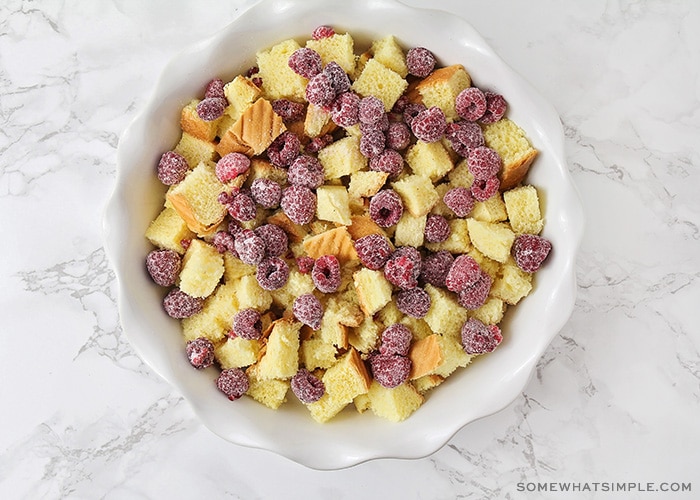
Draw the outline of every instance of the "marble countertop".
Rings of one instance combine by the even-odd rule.
[[[237,447],[218,438],[197,421],[187,403],[136,356],[121,333],[115,303],[115,280],[101,245],[102,208],[113,187],[118,137],[143,104],[163,66],[176,52],[227,24],[247,2],[206,0],[187,2],[121,0],[85,2],[11,0],[0,5],[0,225],[3,229],[0,265],[0,343],[0,497],[5,498],[273,498],[696,498],[700,489],[700,204],[697,192],[700,181],[700,4],[693,1],[592,0],[587,2],[406,0],[405,4],[438,6],[467,18],[500,55],[556,106],[565,127],[568,163],[584,204],[588,223],[577,268],[579,292],[573,316],[547,350],[521,396],[501,412],[466,426],[443,448],[428,458],[408,461],[379,460],[337,472],[315,472],[267,452]],[[579,491],[530,492],[561,483]],[[649,492],[648,488],[684,489],[693,491]],[[628,491],[606,491],[623,484]]]

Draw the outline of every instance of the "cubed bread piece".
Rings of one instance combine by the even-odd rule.
[[[307,255],[315,259],[325,255],[335,255],[342,265],[352,260],[357,260],[357,254],[354,248],[354,244],[346,227],[342,226],[306,238],[303,242],[304,249]]]
[[[539,234],[543,228],[544,222],[540,210],[539,199],[537,191],[535,187],[531,185],[524,185],[504,192],[503,197],[507,214],[511,227],[516,234],[528,233],[531,234]]]
[[[380,325],[370,316],[366,316],[360,325],[350,330],[348,337],[349,344],[362,353],[369,353],[378,347],[380,329]]]
[[[270,102],[266,99],[260,98],[245,110],[239,118],[228,130],[216,149],[222,157],[229,152],[222,149],[225,141],[231,139],[232,147],[237,143],[249,149],[249,151],[239,151],[250,156],[262,154],[277,137],[286,130],[282,117],[275,113]],[[237,151],[234,147],[231,151]]]
[[[515,236],[515,235],[508,225],[503,223],[494,223],[479,221],[472,218],[467,219],[470,240],[477,249],[486,256],[492,259],[502,263],[508,259]]]
[[[398,321],[408,327],[411,332],[414,341],[422,339],[431,335],[434,333],[431,329],[429,325],[421,318],[417,318],[405,315]]]
[[[281,379],[290,378],[295,375],[299,367],[299,351],[300,343],[299,334],[302,323],[289,319],[278,319],[271,326],[271,330],[263,349],[262,356],[256,365],[256,374],[260,380]]]
[[[391,301],[384,306],[381,310],[376,313],[376,319],[381,323],[384,328],[389,326],[395,323],[399,323],[405,316],[398,308],[395,301]]]
[[[501,299],[494,297],[489,297],[483,305],[471,313],[471,317],[475,318],[486,324],[498,324],[502,319],[506,309],[506,305]]]
[[[323,315],[320,330],[318,334],[320,339],[327,343],[342,349],[346,348],[349,345],[348,340],[349,328],[345,325],[339,323],[336,316],[333,311],[326,309]]]
[[[253,181],[259,178],[264,178],[272,180],[282,185],[287,183],[287,169],[275,166],[266,160],[258,157],[251,158],[251,163],[245,183],[246,187],[250,187]]]
[[[290,386],[289,380],[271,379],[265,379],[260,377],[258,372],[259,368],[257,365],[252,365],[246,371],[249,382],[249,388],[246,394],[258,402],[272,409],[278,409],[286,400],[286,395]]]
[[[234,338],[227,338],[226,341],[215,348],[215,358],[222,369],[237,368],[245,367],[253,364],[257,361],[260,351],[260,340],[250,340],[236,337]]]
[[[454,372],[458,367],[465,367],[470,363],[472,356],[466,353],[458,337],[441,336],[437,339],[440,345],[440,349],[443,359],[442,363],[433,371],[433,374],[446,378]]]
[[[306,42],[306,47],[316,51],[321,57],[323,67],[330,62],[336,62],[346,73],[351,74],[355,71],[355,67],[354,40],[350,34],[335,33],[334,35],[316,40],[311,39]]]
[[[418,174],[428,177],[432,182],[436,182],[441,179],[454,168],[451,157],[441,142],[424,142],[419,140],[414,145],[410,146],[405,155],[406,161],[414,174]]]
[[[179,288],[185,293],[193,297],[206,297],[210,295],[217,286],[224,272],[223,256],[212,246],[198,239],[193,239],[182,260],[182,267],[179,278]]]
[[[370,47],[370,51],[375,59],[388,68],[394,71],[403,78],[406,78],[408,71],[405,54],[402,48],[399,44],[394,35],[389,34],[380,39],[375,40]]]
[[[532,275],[521,270],[511,258],[501,268],[500,276],[493,282],[490,293],[493,296],[498,298],[511,305],[515,305],[523,298],[529,294],[532,289]]]
[[[433,334],[417,341],[410,346],[409,357],[411,361],[411,370],[409,376],[409,380],[414,380],[429,374],[433,373],[436,368],[443,362],[443,357],[440,349],[439,334],[433,333]]]
[[[353,403],[358,413],[363,413],[371,408],[371,404],[369,399],[369,395],[366,393],[357,396],[353,399]]]
[[[428,391],[436,387],[442,383],[445,379],[438,375],[430,374],[411,381],[412,384],[416,389],[419,393],[424,394]]]
[[[385,184],[389,174],[385,172],[369,171],[358,171],[351,174],[348,189],[348,193],[351,198],[370,197],[377,193]]]
[[[497,193],[485,201],[479,201],[475,202],[474,207],[470,213],[469,216],[477,220],[488,222],[501,222],[507,220],[508,216],[506,211],[506,207],[500,193]]]
[[[418,216],[418,217],[412,215],[408,212],[404,212],[396,226],[394,237],[394,243],[398,246],[409,246],[418,247],[423,245],[427,215]]]
[[[288,39],[277,44],[267,50],[258,52],[256,56],[257,65],[259,69],[258,76],[262,81],[262,89],[266,97],[273,99],[287,98],[299,102],[305,102],[305,89],[307,80],[293,71],[288,64],[289,57],[301,46],[293,39]]]
[[[538,152],[533,147],[522,129],[510,119],[504,118],[492,124],[485,125],[483,129],[485,145],[497,151],[501,157],[503,164],[499,174],[501,191],[506,191],[518,185],[527,173]]]
[[[272,303],[272,297],[270,292],[261,288],[254,275],[245,275],[234,281],[232,283],[236,290],[236,294],[238,298],[241,309],[249,308],[253,308],[261,312],[269,309]]]
[[[355,288],[359,301],[360,306],[366,316],[370,316],[376,313],[391,301],[392,291],[391,284],[387,281],[382,272],[368,269],[369,268],[363,268],[353,274]]]
[[[183,334],[186,340],[193,340],[200,336],[204,336],[216,344],[225,338],[231,328],[233,316],[240,309],[235,287],[229,284],[222,284],[205,301],[202,310],[198,313],[182,320]]]
[[[289,238],[290,246],[295,243],[300,243],[305,239],[308,234],[308,230],[303,226],[297,224],[290,220],[288,216],[281,210],[279,210],[266,218],[267,223],[275,224],[281,227],[285,232]]]
[[[160,213],[149,225],[145,234],[146,238],[154,245],[162,249],[172,250],[181,254],[185,254],[185,250],[182,244],[182,240],[189,240],[195,237],[194,233],[190,231],[186,223],[173,208],[166,207]]]
[[[285,285],[278,289],[271,292],[274,302],[283,308],[290,310],[295,299],[300,296],[313,292],[315,286],[311,277],[310,273],[302,274],[296,266],[290,266],[290,271],[289,276]]]
[[[364,214],[362,215],[355,215],[351,216],[352,223],[347,229],[352,239],[356,241],[361,238],[370,234],[378,234],[386,236],[386,232],[372,220],[369,215]]]
[[[409,93],[409,98],[415,102],[421,102],[428,108],[436,106],[442,109],[448,121],[452,121],[458,118],[455,108],[455,99],[460,92],[471,85],[471,80],[469,75],[462,65],[457,64],[434,70],[429,76],[422,80],[411,89]]]
[[[490,276],[492,280],[496,278],[499,274],[501,267],[501,263],[487,257],[483,254],[477,249],[473,246],[467,253],[478,263],[480,268]]]
[[[203,120],[197,113],[196,108],[200,101],[196,99],[189,102],[181,111],[180,126],[183,131],[202,140],[212,142],[216,136],[219,124],[220,118],[210,121]]]
[[[450,185],[451,188],[460,187],[470,188],[474,180],[473,174],[468,170],[468,164],[466,159],[462,159],[455,165],[454,169],[447,174]]]
[[[331,119],[330,111],[316,105],[309,103],[307,107],[304,123],[304,134],[309,137],[314,138],[331,132],[337,127]]]
[[[191,170],[201,163],[212,162],[217,158],[216,144],[214,142],[201,139],[185,132],[183,132],[179,141],[174,150],[176,152],[185,158]]]
[[[357,171],[366,169],[368,164],[367,158],[359,150],[360,142],[359,137],[347,136],[330,144],[322,149],[318,152],[318,158],[324,169],[324,173],[326,180],[338,179],[346,175],[350,175]]]
[[[300,351],[300,357],[302,365],[311,371],[319,368],[326,369],[333,365],[336,361],[337,349],[332,343],[325,342],[323,339],[314,337],[301,342]]]
[[[472,247],[470,241],[467,221],[464,219],[449,219],[450,234],[445,241],[436,243],[428,243],[424,246],[430,250],[436,252],[436,251],[445,250],[457,254],[466,253],[470,251]]]
[[[430,213],[443,216],[449,219],[456,217],[454,213],[444,202],[444,196],[453,186],[449,183],[442,182],[435,185],[435,190],[438,196],[438,200],[434,207],[431,209]]]
[[[401,196],[405,209],[415,216],[421,216],[427,214],[435,205],[439,201],[439,197],[431,180],[427,177],[415,174],[409,175],[391,184],[394,190]]]
[[[226,252],[223,254],[224,264],[224,281],[228,283],[232,282],[241,277],[247,275],[254,275],[256,272],[256,266],[244,263],[230,252]]]
[[[368,392],[371,410],[376,415],[394,422],[400,422],[406,419],[420,407],[424,401],[424,397],[415,389],[413,385],[407,382],[393,388],[386,388],[382,386],[377,382],[373,381]]]
[[[348,192],[344,185],[323,185],[318,187],[316,191],[317,199],[317,211],[316,215],[318,219],[334,222],[348,226],[352,223],[350,209]]]
[[[461,329],[467,319],[467,311],[459,303],[455,294],[443,289],[427,284],[425,290],[431,298],[431,304],[427,314],[423,319],[435,333],[443,334],[445,336],[458,338],[461,334]]]
[[[261,96],[262,92],[251,80],[242,75],[238,75],[231,81],[224,85],[224,93],[230,105],[225,109],[225,113],[234,121],[238,120],[246,109]]]
[[[359,76],[353,83],[352,88],[355,92],[364,97],[371,95],[378,97],[383,103],[386,111],[390,111],[398,99],[404,92],[408,86],[407,81],[394,71],[390,69],[377,60],[373,58],[368,60]]]

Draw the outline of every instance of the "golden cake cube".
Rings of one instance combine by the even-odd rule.
[[[506,261],[510,255],[512,245],[515,239],[515,235],[508,225],[503,223],[494,223],[479,221],[472,218],[467,219],[470,240],[475,247],[485,256],[502,263]]]
[[[336,62],[346,73],[351,74],[354,72],[356,59],[354,51],[354,41],[351,35],[347,33],[336,33],[331,36],[322,38],[317,40],[311,39],[306,42],[306,47],[316,51],[321,56],[321,60],[324,67],[331,62]]]
[[[484,126],[483,130],[485,145],[495,150],[501,157],[503,164],[499,174],[500,182],[500,190],[505,191],[511,189],[520,183],[527,173],[538,152],[531,144],[523,130],[511,120],[505,117],[498,121]]]
[[[398,99],[404,92],[408,86],[407,82],[401,75],[384,65],[374,58],[368,60],[359,76],[352,84],[352,88],[355,92],[364,97],[371,95],[378,97],[383,103],[386,111],[390,111]]]
[[[300,355],[301,363],[309,370],[314,370],[319,368],[326,369],[333,365],[336,361],[337,349],[332,343],[325,342],[323,339],[314,337],[301,342],[300,351]]]
[[[250,340],[237,337],[235,338],[227,338],[226,341],[215,348],[215,357],[222,369],[237,368],[245,367],[253,364],[257,361],[261,348],[259,340]]]
[[[339,185],[323,185],[318,187],[316,191],[317,201],[317,210],[316,215],[318,219],[334,222],[348,226],[352,224],[348,191],[345,186]]]
[[[258,402],[272,409],[278,409],[286,400],[286,395],[290,386],[289,380],[273,379],[265,379],[260,377],[258,373],[258,365],[252,365],[245,371],[249,381],[249,388],[246,394]]]
[[[259,69],[258,76],[262,81],[262,89],[266,97],[273,100],[285,98],[300,102],[305,102],[305,91],[307,80],[293,71],[288,64],[289,57],[301,46],[293,39],[287,39],[264,51],[258,52],[256,56],[257,65]]]
[[[506,221],[508,218],[506,206],[499,192],[484,201],[477,201],[469,215],[471,218],[486,222],[499,222]]]
[[[266,342],[262,356],[256,365],[256,373],[260,380],[279,379],[291,378],[297,373],[299,365],[299,351],[300,341],[299,334],[301,326],[300,322],[287,319],[281,319],[274,322]]]
[[[375,380],[371,384],[368,394],[370,402],[370,408],[374,414],[378,416],[394,422],[400,422],[406,419],[418,409],[424,401],[424,397],[415,389],[413,385],[407,382],[393,388],[388,388],[384,387]]]
[[[407,78],[408,70],[406,63],[406,57],[402,48],[394,35],[389,34],[373,42],[370,48],[373,58],[398,74],[403,78]]]
[[[180,123],[182,131],[205,141],[212,142],[216,136],[221,117],[211,121],[206,121],[199,117],[196,108],[200,101],[196,99],[189,102],[181,111]]]
[[[446,336],[458,338],[461,334],[461,329],[467,319],[467,311],[459,303],[455,295],[446,290],[427,284],[425,290],[431,298],[431,304],[427,314],[423,319],[429,325],[433,332]]]
[[[516,234],[528,233],[531,234],[539,234],[543,228],[544,222],[541,214],[538,194],[536,188],[531,185],[524,185],[504,192],[503,197],[506,211],[511,227]]]
[[[354,285],[358,296],[360,306],[366,316],[370,316],[382,309],[385,305],[391,301],[392,293],[392,285],[387,281],[382,272],[363,268],[353,274]]]
[[[432,182],[436,182],[441,179],[453,169],[454,167],[451,157],[441,142],[425,142],[419,140],[406,151],[405,159],[413,173],[428,177]]]
[[[446,240],[442,242],[432,243],[428,243],[424,246],[433,252],[445,250],[455,254],[467,253],[472,249],[471,242],[469,235],[467,220],[463,219],[449,219],[450,234]]]
[[[423,245],[426,223],[427,219],[427,215],[415,216],[408,212],[404,212],[396,225],[394,236],[394,243],[398,246],[409,246],[418,247]]]
[[[165,207],[159,214],[149,225],[145,234],[146,238],[154,245],[162,249],[172,250],[181,254],[185,254],[185,249],[182,245],[183,240],[190,240],[196,236],[188,227],[186,223],[173,208]]]
[[[182,260],[182,267],[179,279],[179,287],[181,291],[193,297],[206,297],[210,295],[217,286],[224,272],[223,256],[212,246],[198,239],[193,239]]]
[[[412,100],[421,102],[428,108],[435,106],[442,109],[449,122],[458,118],[455,108],[455,99],[460,92],[471,85],[471,80],[470,76],[462,65],[456,64],[450,66],[439,68],[435,70],[427,77],[418,83],[412,91],[409,96]]]
[[[232,286],[235,288],[239,303],[241,309],[253,308],[261,312],[268,310],[272,303],[272,296],[270,292],[260,287],[255,275],[245,275],[232,282]]]
[[[428,177],[416,174],[412,174],[405,177],[391,184],[393,188],[401,197],[404,204],[404,208],[414,216],[419,216],[426,215],[435,206],[439,199],[439,197],[432,182]]]
[[[352,136],[348,136],[334,142],[322,149],[318,152],[318,159],[323,167],[326,180],[338,179],[342,177],[367,168],[368,162],[367,158],[360,152],[360,139]]]
[[[365,170],[366,171],[358,171],[351,174],[348,189],[349,196],[353,198],[370,197],[377,193],[385,184],[388,178],[389,174],[385,172],[381,172]]]
[[[503,265],[500,272],[500,276],[493,282],[490,293],[496,297],[511,305],[515,305],[523,298],[529,294],[532,289],[532,275],[523,271],[511,259]]]
[[[214,142],[201,139],[185,132],[183,132],[179,141],[174,150],[174,151],[184,157],[191,169],[193,169],[201,163],[213,162],[217,158],[216,145]]]
[[[234,121],[238,120],[246,109],[261,96],[262,92],[251,80],[242,75],[238,75],[231,81],[224,85],[224,93],[230,105],[225,109],[225,113]]]

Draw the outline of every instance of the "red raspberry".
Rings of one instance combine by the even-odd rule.
[[[274,112],[286,122],[291,122],[301,120],[304,116],[304,104],[295,102],[284,98],[272,101],[272,107]]]
[[[294,185],[303,186],[311,189],[315,189],[323,184],[325,178],[323,166],[317,158],[309,155],[300,155],[294,159],[289,168],[287,178],[289,184]]]
[[[276,208],[280,202],[282,191],[281,186],[273,180],[268,178],[257,178],[252,183],[250,188],[251,196],[256,203],[267,209]]]
[[[247,264],[254,265],[259,264],[263,259],[265,255],[265,244],[261,237],[254,233],[254,231],[248,229],[244,229],[236,235],[234,245],[234,247],[238,255],[240,260]]]
[[[227,251],[235,252],[235,241],[234,237],[229,232],[225,231],[217,231],[214,235],[212,239],[212,243],[219,253],[224,253]]]
[[[235,195],[228,206],[228,214],[234,219],[243,222],[254,220],[257,214],[257,211],[255,203],[251,197],[246,194],[240,192]]]
[[[410,103],[406,105],[403,114],[403,120],[405,124],[409,127],[411,127],[413,121],[419,114],[427,109],[425,105],[418,103]]]
[[[417,287],[409,290],[402,290],[397,293],[396,300],[397,307],[402,313],[415,318],[424,318],[429,311],[431,303],[431,299],[427,292],[420,288]]]
[[[477,262],[469,255],[463,254],[456,258],[451,267],[446,277],[446,288],[454,292],[459,292],[475,284],[482,274],[482,271]]]
[[[434,69],[437,60],[431,51],[423,47],[415,47],[408,50],[406,54],[406,62],[409,74],[422,78],[427,77]]]
[[[353,92],[349,91],[337,96],[331,105],[331,117],[334,123],[342,127],[350,127],[358,123],[358,110],[360,99],[358,95]]]
[[[317,401],[325,394],[325,386],[322,380],[318,378],[306,369],[302,368],[291,378],[290,383],[292,391],[302,403],[309,404]]]
[[[308,187],[291,185],[283,190],[280,205],[284,213],[295,223],[301,225],[307,224],[313,220],[316,210],[317,201],[316,196]]]
[[[314,50],[307,48],[299,48],[292,53],[288,60],[288,65],[294,72],[303,77],[309,79],[320,73],[322,69],[322,63],[320,55]]]
[[[411,342],[413,337],[409,328],[403,324],[399,323],[394,323],[383,330],[381,334],[381,342],[379,352],[382,355],[393,355],[408,356]]]
[[[365,267],[374,270],[378,270],[382,268],[390,256],[392,252],[387,238],[379,234],[370,234],[360,238],[355,242],[354,246],[360,260]]]
[[[447,127],[447,123],[445,115],[441,108],[434,106],[419,113],[416,117],[412,119],[410,126],[413,133],[419,140],[426,142],[436,142],[442,138]]]
[[[451,209],[458,217],[466,217],[474,207],[475,201],[469,189],[462,187],[457,187],[447,191],[443,197],[443,201],[447,207]]]
[[[323,307],[319,299],[314,295],[310,293],[299,296],[293,302],[292,310],[295,318],[302,323],[309,326],[314,330],[318,330],[320,328],[323,315]]]
[[[406,107],[410,102],[409,98],[403,93],[397,100],[394,104],[391,110],[392,113],[395,113],[400,115],[404,113]]]
[[[455,152],[464,157],[468,157],[470,150],[484,145],[484,139],[481,127],[475,123],[464,121],[459,121],[448,124],[446,131],[446,136]]]
[[[233,401],[243,396],[248,390],[250,386],[249,380],[245,372],[240,368],[233,368],[229,369],[226,369],[221,372],[216,380],[217,388],[227,396],[229,400]]]
[[[325,134],[325,135],[313,138],[306,147],[305,150],[310,153],[316,153],[333,142],[333,136],[329,134]]]
[[[196,112],[201,119],[205,121],[213,121],[221,117],[224,113],[225,108],[228,106],[228,102],[225,98],[215,97],[209,97],[199,102],[196,107]]]
[[[339,289],[341,282],[341,274],[339,261],[335,255],[325,255],[316,259],[311,273],[312,279],[317,289],[324,293],[333,293]]]
[[[286,131],[281,134],[268,146],[267,153],[269,159],[272,164],[278,167],[288,167],[294,159],[299,155],[301,148],[301,144],[299,139],[293,132]]]
[[[250,159],[244,154],[236,152],[232,152],[225,155],[217,161],[215,169],[216,175],[220,182],[227,183],[250,169]]]
[[[278,257],[268,257],[259,263],[256,274],[256,278],[261,288],[268,291],[277,290],[285,285],[288,280],[290,272],[289,267],[286,261]]]
[[[169,316],[176,319],[183,319],[191,316],[201,311],[204,303],[204,299],[190,296],[183,292],[178,288],[173,288],[166,296],[163,301],[163,305],[164,309]]]
[[[188,163],[183,156],[173,151],[168,151],[161,156],[157,168],[157,175],[160,181],[166,185],[175,185],[184,180],[189,169]]]
[[[149,253],[146,258],[146,266],[149,274],[155,283],[161,286],[168,287],[174,285],[177,281],[181,267],[181,258],[179,254],[172,250],[163,249],[161,250],[154,250]]]
[[[374,157],[382,153],[385,149],[386,136],[380,129],[373,128],[362,132],[360,140],[360,151],[365,157],[370,158]]]
[[[186,354],[189,361],[192,366],[197,369],[203,369],[212,365],[214,361],[214,347],[210,340],[205,337],[199,337],[195,339],[188,341],[186,345]]]
[[[383,102],[378,97],[371,95],[362,98],[359,103],[358,108],[358,118],[361,123],[370,125],[379,123],[385,115],[385,108]]]
[[[213,79],[207,84],[204,95],[205,98],[226,98],[224,90],[224,83],[221,79],[217,78]]]
[[[492,282],[491,276],[482,271],[481,275],[477,281],[473,284],[460,291],[458,296],[460,305],[469,310],[475,310],[482,306],[485,302],[488,296]]]
[[[407,125],[402,122],[391,122],[386,133],[386,147],[399,151],[403,150],[410,145],[411,133]]]
[[[331,86],[335,94],[334,97],[350,90],[351,86],[351,82],[347,74],[340,65],[333,61],[332,61],[327,64],[322,72],[330,78]]]
[[[414,247],[408,246],[397,247],[390,258],[406,257],[412,261],[414,266],[414,277],[417,281],[419,275],[422,263],[422,257],[419,251]]]
[[[236,219],[231,219],[228,224],[227,229],[230,234],[235,238],[243,229],[240,222],[235,220]]]
[[[417,269],[414,261],[406,256],[400,256],[396,257],[392,256],[386,263],[384,269],[384,274],[388,281],[400,288],[406,290],[414,288],[417,286]]]
[[[306,274],[312,271],[314,263],[315,263],[315,259],[307,256],[301,256],[296,258],[297,267],[302,274]]]
[[[332,37],[335,33],[334,29],[329,26],[322,25],[314,29],[312,33],[312,40],[319,40],[323,38],[327,38]]]
[[[373,378],[381,385],[386,388],[393,388],[398,386],[405,382],[409,377],[411,366],[411,362],[408,357],[396,355],[385,355],[379,354],[371,357],[370,361]]]
[[[446,278],[454,261],[454,257],[448,252],[443,250],[426,256],[422,262],[420,276],[421,281],[439,287],[446,287]]]
[[[330,105],[334,99],[336,95],[331,79],[328,74],[321,72],[308,81],[305,91],[307,101],[312,104],[319,107],[326,107]]]
[[[501,168],[502,163],[500,155],[494,150],[484,146],[474,148],[470,151],[467,160],[467,166],[475,179],[486,180],[497,175]]]
[[[427,216],[425,228],[424,232],[425,240],[430,243],[435,243],[447,240],[451,233],[451,229],[449,223],[446,218],[440,215],[432,214],[428,214]]]
[[[232,333],[234,337],[239,337],[248,340],[256,340],[261,338],[262,334],[262,327],[261,314],[255,309],[251,308],[247,308],[237,312],[233,317],[232,326]]]
[[[476,87],[470,87],[461,91],[457,96],[455,102],[455,110],[460,117],[470,122],[474,122],[483,116],[487,108],[487,102],[484,93]]]
[[[369,214],[372,220],[381,227],[385,228],[395,225],[399,220],[403,213],[403,203],[400,196],[394,191],[390,189],[385,189],[380,191],[371,198],[369,206]]]
[[[370,158],[369,165],[370,170],[389,173],[390,177],[394,178],[397,176],[403,171],[404,161],[402,156],[399,152],[392,149],[386,149],[378,155]]]
[[[491,325],[487,326],[476,318],[470,318],[463,326],[461,332],[461,343],[466,353],[472,355],[482,354],[492,352],[501,342],[503,338],[500,330],[497,325]]]
[[[552,249],[552,245],[550,241],[540,236],[531,234],[522,234],[517,236],[513,244],[512,253],[518,266],[524,271],[530,273],[536,272],[547,257]]]
[[[264,224],[254,229],[254,233],[260,237],[263,241],[266,249],[266,255],[270,257],[279,257],[285,255],[288,250],[288,238],[286,233],[279,225],[271,224]]]
[[[381,119],[378,122],[370,124],[360,122],[359,126],[361,133],[369,133],[377,131],[384,133],[388,130],[390,123],[389,119],[389,115],[385,113]]]
[[[476,201],[486,201],[498,192],[500,185],[500,180],[495,176],[488,179],[475,179],[470,189],[471,194]]]
[[[504,116],[507,109],[507,103],[502,95],[493,92],[485,91],[484,95],[486,99],[487,107],[486,111],[479,121],[483,124],[490,124],[499,121]]]

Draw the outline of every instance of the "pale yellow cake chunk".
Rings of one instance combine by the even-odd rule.
[[[256,401],[272,409],[278,409],[286,400],[286,395],[290,386],[289,380],[273,379],[267,379],[259,377],[259,369],[258,365],[252,365],[246,371],[250,385],[246,394],[251,397]]]
[[[320,55],[323,66],[327,65],[330,62],[336,62],[347,74],[352,74],[355,69],[354,41],[351,35],[347,33],[342,34],[336,33],[330,37],[325,37],[318,40],[309,39],[306,43],[306,47],[316,51]]]
[[[506,210],[506,206],[499,192],[484,201],[477,201],[469,215],[471,217],[477,220],[488,222],[501,222],[507,220],[508,216]]]
[[[524,185],[504,192],[503,197],[507,214],[511,227],[516,234],[528,233],[531,234],[539,234],[544,225],[540,209],[538,193],[535,187],[530,185]]]
[[[350,177],[348,189],[348,193],[351,198],[371,197],[379,191],[385,184],[389,174],[384,172],[371,171],[367,170],[354,172]]]
[[[318,219],[334,222],[348,226],[352,224],[351,217],[349,196],[346,187],[341,185],[323,185],[318,187],[316,191],[317,199],[317,211],[316,215]]]
[[[482,253],[486,256],[492,259],[502,263],[506,261],[510,255],[511,248],[515,238],[515,235],[508,225],[503,223],[494,223],[479,221],[472,218],[467,219],[470,239],[473,245]]]
[[[300,353],[301,362],[307,369],[312,371],[319,368],[326,369],[333,365],[336,361],[337,349],[333,344],[326,342],[320,338],[312,338],[301,342]]]
[[[301,46],[293,39],[288,39],[275,45],[268,50],[258,52],[256,58],[259,71],[258,75],[262,80],[262,88],[266,96],[272,99],[286,98],[300,102],[305,102],[305,89],[307,80],[293,71],[288,64],[289,57]]]
[[[216,145],[214,142],[201,139],[185,132],[183,132],[179,141],[174,150],[177,153],[184,157],[191,170],[203,162],[209,162],[213,161],[217,158]]]
[[[406,81],[401,75],[385,66],[380,62],[373,58],[367,61],[362,72],[352,85],[352,89],[363,97],[373,95],[377,97],[383,102],[386,111],[390,111],[398,99],[404,92],[409,84]]]
[[[425,229],[426,225],[427,215],[417,216],[413,216],[408,212],[404,212],[396,226],[394,237],[394,243],[398,246],[409,246],[418,247],[423,245]]]
[[[239,305],[235,288],[229,284],[222,284],[205,301],[202,310],[198,313],[182,320],[183,334],[186,340],[193,340],[198,337],[204,336],[216,344],[225,338],[231,328],[233,317],[239,310]]]
[[[532,275],[523,271],[510,259],[507,263],[502,266],[500,276],[496,279],[492,285],[490,293],[508,304],[513,305],[517,304],[520,300],[529,294],[532,289]]]
[[[179,279],[179,288],[185,293],[193,297],[207,297],[214,291],[224,273],[224,265],[222,255],[212,246],[199,239],[193,239],[182,261],[182,267]]]
[[[241,309],[249,308],[253,308],[261,312],[268,310],[272,303],[272,296],[270,292],[261,288],[254,275],[245,275],[232,282],[232,286],[235,288]]]
[[[467,220],[463,219],[449,219],[450,234],[445,241],[436,243],[428,243],[424,246],[432,251],[436,251],[445,250],[457,254],[465,253],[469,252],[472,248],[468,230]]]
[[[471,317],[475,318],[486,324],[498,324],[503,318],[506,308],[504,301],[496,297],[489,297],[483,305],[471,313]]]
[[[420,407],[424,401],[424,397],[415,389],[413,385],[407,382],[393,388],[386,388],[382,386],[376,380],[372,382],[368,393],[371,411],[376,415],[394,422],[400,422],[406,419]]]
[[[524,178],[538,153],[531,144],[524,132],[519,126],[509,119],[504,117],[497,122],[483,126],[483,130],[485,145],[497,151],[501,157],[503,163],[500,174],[500,190],[505,191],[514,187]]]
[[[253,364],[257,361],[260,350],[260,340],[250,340],[237,337],[235,338],[229,338],[223,343],[215,348],[215,357],[222,369],[237,368],[245,367]]]
[[[429,213],[438,201],[439,197],[431,180],[427,177],[421,175],[413,174],[392,183],[392,187],[401,197],[405,207],[413,216],[421,216]]]
[[[195,234],[190,230],[185,222],[173,208],[166,207],[160,213],[150,224],[145,234],[146,238],[153,244],[158,247],[164,249],[172,250],[181,254],[185,254],[185,250],[182,244],[182,240],[189,240],[195,237]]]
[[[349,344],[362,353],[368,353],[376,348],[379,340],[380,326],[371,316],[366,316],[359,326],[352,328],[348,336],[348,340]]]
[[[224,85],[224,93],[230,105],[225,109],[225,113],[234,121],[238,120],[243,113],[262,93],[259,87],[247,78],[242,75],[238,75],[231,81]]]
[[[228,283],[234,281],[243,276],[250,275],[254,275],[256,272],[256,266],[244,263],[230,252],[226,252],[223,254],[224,262],[224,281]]]
[[[461,329],[467,318],[467,311],[459,303],[455,295],[446,290],[427,284],[424,289],[429,295],[431,299],[431,304],[427,314],[423,319],[429,325],[433,332],[456,338],[461,334]]]
[[[453,169],[453,164],[450,155],[441,142],[424,142],[419,140],[407,150],[405,158],[413,173],[428,177],[432,182],[436,182],[442,178]]]
[[[300,344],[299,333],[301,326],[300,322],[287,319],[281,319],[274,322],[266,342],[263,355],[256,365],[256,374],[260,380],[279,379],[290,378],[295,375],[299,367],[299,348]]]
[[[353,274],[354,284],[361,308],[366,315],[371,316],[382,308],[391,301],[392,289],[391,284],[387,281],[382,272],[363,268]]]
[[[413,100],[418,100],[424,104],[428,108],[435,106],[442,109],[449,122],[458,118],[455,108],[455,99],[460,92],[471,85],[471,80],[469,75],[462,65],[457,64],[434,70],[430,75],[417,84],[413,90],[409,95]]]
[[[204,141],[211,142],[216,137],[219,124],[221,117],[211,121],[206,121],[199,117],[196,108],[200,101],[195,98],[182,108],[180,121],[181,129],[185,132]]]
[[[375,59],[404,78],[407,76],[408,72],[405,55],[395,36],[390,34],[380,39],[375,40],[370,47],[370,51]]]
[[[358,137],[348,136],[332,143],[318,152],[318,158],[324,168],[325,178],[328,180],[338,179],[346,175],[350,175],[357,171],[366,169],[368,162],[367,158],[360,152],[360,141]]]

